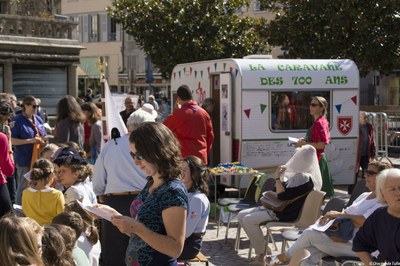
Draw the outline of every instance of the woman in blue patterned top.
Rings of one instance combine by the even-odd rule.
[[[181,254],[185,239],[186,220],[188,201],[186,189],[180,180],[182,173],[182,160],[179,145],[173,133],[163,124],[154,122],[146,122],[132,132],[129,139],[132,158],[148,177],[148,183],[131,204],[131,217],[119,215],[114,215],[111,221],[121,232],[131,236],[126,255],[126,264],[130,266],[137,265],[152,265],[156,266],[167,265],[177,265],[176,258]]]

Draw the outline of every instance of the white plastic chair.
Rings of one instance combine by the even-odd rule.
[[[306,228],[315,223],[316,220],[320,217],[321,213],[321,208],[323,201],[323,199],[326,193],[322,191],[312,190],[307,196],[300,214],[296,222],[270,222],[265,225],[267,229],[267,240],[271,239],[273,240],[272,232],[275,231],[281,232],[286,229],[297,229],[301,230]],[[285,250],[287,243],[286,241],[283,241],[282,246],[282,252]],[[266,242],[266,250],[267,248],[268,242]],[[276,244],[275,247],[276,250]]]

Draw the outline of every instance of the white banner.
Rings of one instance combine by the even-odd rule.
[[[126,135],[128,132],[127,128],[124,123],[117,109],[109,88],[107,80],[104,80],[105,97],[104,102],[105,100],[105,112],[106,116],[102,118],[102,119],[106,121],[107,129],[107,135],[103,136],[104,139],[109,140],[111,136],[111,131],[114,127],[118,129],[121,135],[122,136]]]

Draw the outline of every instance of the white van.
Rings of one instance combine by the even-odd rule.
[[[313,122],[308,110],[312,96],[323,96],[329,102],[328,119],[330,123],[331,142],[325,149],[335,184],[353,184],[355,180],[355,171],[358,148],[359,125],[358,121],[359,105],[359,71],[352,60],[316,60],[254,59],[244,59],[226,59],[180,64],[174,67],[171,77],[171,88],[173,103],[175,103],[177,88],[184,83],[192,88],[195,101],[201,104],[207,96],[213,98],[217,103],[215,111],[212,115],[215,137],[211,159],[211,166],[227,162],[238,161],[251,167],[261,169],[284,164],[294,152],[295,146],[289,145],[288,137],[303,138]]]

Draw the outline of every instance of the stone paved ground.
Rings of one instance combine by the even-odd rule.
[[[212,218],[208,225],[206,235],[204,236],[202,252],[208,258],[210,266],[238,266],[249,265],[248,255],[249,247],[249,241],[244,231],[241,229],[241,237],[240,248],[238,252],[234,251],[234,247],[237,229],[236,224],[233,224],[229,230],[228,235],[227,244],[224,239],[227,226],[223,225],[220,226],[219,236],[217,238],[217,225]],[[344,187],[337,187],[335,190],[335,196],[344,197],[348,197],[347,192]],[[272,254],[278,254],[281,248],[281,238],[276,234],[274,238],[276,241],[278,247],[278,251],[272,250]],[[192,266],[206,265],[204,263],[191,263]],[[255,255],[253,249],[252,256]],[[271,243],[269,247],[272,247]]]
[[[238,266],[249,265],[248,257],[249,245],[249,241],[244,231],[241,229],[241,246],[239,251],[237,253],[234,249],[235,240],[237,228],[236,225],[232,225],[228,233],[228,239],[226,244],[224,239],[226,228],[223,224],[220,228],[219,237],[216,236],[217,226],[212,218],[208,225],[206,234],[204,237],[202,252],[209,260],[209,266]],[[335,196],[347,198],[349,197],[347,193],[347,187],[335,187]],[[400,158],[389,158],[396,168],[400,166]],[[277,234],[275,238],[279,251],[281,247],[281,240]],[[204,263],[191,263],[192,266],[206,265]],[[272,254],[278,254],[279,252],[272,249]],[[254,257],[254,249],[252,255]],[[387,161],[385,158],[383,160]]]

